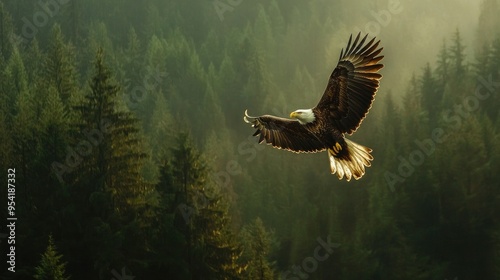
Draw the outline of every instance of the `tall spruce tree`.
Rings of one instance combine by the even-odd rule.
[[[443,44],[440,50],[438,55],[436,73],[438,79],[439,87],[440,85],[440,90],[444,90],[444,87],[448,81],[450,74],[450,64],[449,51],[446,44],[446,41],[443,41]]]
[[[166,175],[162,181],[171,184],[174,194],[173,203],[176,213],[174,223],[177,229],[184,234],[186,241],[186,259],[192,279],[240,279],[247,266],[240,261],[242,250],[231,227],[231,222],[227,200],[216,187],[211,180],[208,166],[202,155],[193,145],[187,133],[181,133],[177,138],[176,144],[171,151],[171,159],[166,167],[168,168]]]
[[[76,135],[71,152],[76,160],[70,176],[72,199],[78,210],[75,214],[80,224],[81,231],[72,233],[82,237],[83,242],[72,245],[80,247],[83,267],[97,267],[101,276],[110,271],[112,267],[119,267],[127,263],[136,263],[139,269],[143,264],[139,260],[146,249],[147,233],[151,220],[149,215],[144,215],[155,200],[148,200],[154,193],[154,189],[142,179],[141,172],[143,161],[146,155],[141,149],[141,141],[137,120],[132,113],[120,110],[119,97],[120,87],[113,81],[110,70],[104,65],[103,49],[99,49],[94,63],[95,73],[90,83],[90,90],[81,104],[74,107],[79,113],[80,117],[73,127]]]
[[[423,109],[427,111],[428,115],[428,119],[430,123],[435,123],[436,118],[438,114],[442,100],[441,101],[442,96],[442,92],[440,92],[434,77],[429,63],[428,63],[424,69],[424,72],[421,78],[421,96],[422,100],[421,103]]]
[[[457,29],[453,35],[452,42],[449,55],[451,66],[451,73],[456,81],[460,81],[464,76],[466,71],[465,58],[465,45],[463,44],[461,35],[459,30]]]
[[[245,244],[245,253],[244,257],[247,258],[248,264],[248,268],[245,275],[247,279],[254,279],[265,280],[274,279],[273,263],[269,261],[269,255],[271,251],[273,232],[266,230],[265,226],[260,218],[257,218],[242,229],[241,237]]]
[[[45,71],[46,82],[54,86],[57,90],[63,103],[69,109],[72,100],[75,96],[77,89],[77,77],[74,47],[69,43],[65,43],[61,29],[59,25],[55,24],[52,28],[51,33],[51,39],[46,60],[44,65]]]
[[[35,269],[35,273],[33,277],[38,280],[67,280],[71,278],[66,275],[66,263],[61,262],[62,255],[59,255],[54,244],[52,236],[50,234],[47,249],[43,254],[39,265]]]

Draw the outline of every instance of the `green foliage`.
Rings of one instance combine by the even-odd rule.
[[[439,105],[441,104],[442,92],[440,92],[436,82],[433,76],[433,74],[429,64],[428,63],[424,69],[424,72],[421,79],[421,88],[422,104],[423,108],[427,108],[428,117],[430,123],[434,123],[440,110]]]
[[[20,274],[43,276],[53,266],[65,280],[64,268],[76,279],[111,279],[123,267],[140,279],[270,279],[313,256],[318,235],[341,244],[307,276],[311,279],[496,279],[500,278],[500,239],[498,168],[500,164],[500,115],[498,109],[500,90],[494,83],[500,79],[500,41],[496,1],[484,1],[477,30],[479,37],[473,42],[459,29],[435,46],[437,57],[420,69],[406,52],[404,69],[397,69],[407,42],[394,34],[382,33],[386,67],[382,84],[370,114],[353,139],[373,149],[374,161],[361,181],[339,182],[329,174],[326,155],[295,155],[257,144],[242,119],[242,113],[287,115],[291,110],[315,106],[349,30],[349,20],[359,20],[347,8],[346,1],[238,1],[219,1],[229,6],[221,20],[211,1],[122,1],[74,0],[60,5],[56,13],[28,37],[24,24],[47,10],[28,1],[3,1],[0,5],[0,153],[2,169],[16,168],[16,212],[20,222],[18,230],[16,252]],[[398,71],[414,72],[402,92],[386,81]],[[44,237],[52,232],[68,265],[63,265],[51,239],[46,249]],[[440,140],[421,148],[436,130],[444,132]],[[415,162],[420,152],[422,160],[401,172],[402,161]],[[387,171],[398,177],[393,185],[387,182]],[[32,253],[45,251],[41,261]],[[478,88],[483,97],[474,100]],[[468,50],[473,48],[475,56],[470,58]],[[379,10],[376,2],[368,8]]]
[[[67,280],[71,278],[66,276],[66,263],[61,263],[61,259],[63,256],[58,254],[53,241],[52,234],[49,237],[48,245],[46,251],[42,255],[39,266],[35,267],[35,274],[33,277],[38,280]]]
[[[240,260],[242,250],[231,228],[229,210],[227,201],[209,178],[209,169],[202,155],[193,145],[188,134],[182,133],[177,136],[175,145],[171,150],[171,160],[164,164],[161,180],[158,186],[161,187],[160,192],[170,197],[170,204],[176,208],[174,223],[178,231],[183,233],[187,243],[185,248],[187,252],[186,261],[193,279],[241,279],[246,267]]]
[[[14,33],[14,27],[12,21],[11,15],[7,12],[4,6],[3,2],[0,2],[0,51],[3,60],[10,56],[14,48],[17,48],[12,44]]]
[[[74,50],[71,44],[66,44],[62,35],[60,26],[56,23],[51,30],[51,43],[48,49],[48,55],[43,67],[45,71],[45,87],[54,86],[57,90],[61,99],[66,106],[71,106],[71,103],[73,96],[76,92],[76,84],[77,80],[76,71]],[[36,55],[36,48],[34,52]]]
[[[21,55],[18,49],[14,49],[13,54],[9,58],[3,70],[3,74],[2,87],[5,94],[3,95],[4,103],[10,110],[10,116],[13,116],[17,114],[20,106],[19,101],[15,102],[21,97],[18,96],[26,95],[28,91],[28,78],[24,64],[22,60]]]
[[[465,47],[462,41],[461,35],[458,29],[457,29],[453,36],[452,43],[450,47],[450,56],[451,69],[453,77],[457,80],[459,80],[463,78],[465,74],[466,69],[465,60]]]
[[[271,247],[273,240],[273,232],[267,231],[261,219],[257,217],[255,220],[243,228],[241,234],[245,243],[245,257],[248,261],[248,268],[246,274],[246,279],[258,279],[262,280],[267,279],[274,279],[274,274],[272,264],[268,259],[271,252]]]

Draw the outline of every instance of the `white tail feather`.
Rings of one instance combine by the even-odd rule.
[[[365,167],[371,166],[370,161],[374,160],[370,153],[372,151],[371,149],[358,144],[347,139],[345,139],[347,145],[347,149],[348,155],[341,158],[333,156],[335,153],[330,149],[328,149],[328,154],[330,162],[331,169],[331,173],[334,174],[336,173],[339,179],[342,180],[344,176],[344,174],[348,182],[353,177],[357,180],[363,176],[365,172]]]

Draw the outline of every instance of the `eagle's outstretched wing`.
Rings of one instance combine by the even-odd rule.
[[[245,122],[252,124],[253,127],[257,129],[253,136],[259,136],[259,143],[265,141],[274,147],[287,150],[298,153],[311,153],[324,151],[326,147],[321,142],[316,136],[312,134],[302,125],[298,121],[289,119],[281,118],[269,115],[265,115],[257,117],[252,117],[247,114],[246,110],[244,118]]]
[[[384,65],[378,63],[384,56],[377,56],[384,48],[377,48],[380,41],[374,42],[375,38],[364,45],[367,35],[360,40],[360,34],[358,34],[353,43],[351,35],[345,51],[342,49],[338,64],[332,73],[325,91],[315,110],[319,111],[325,118],[329,119],[340,132],[351,134],[357,129],[368,112],[374,99],[382,75],[377,73]]]

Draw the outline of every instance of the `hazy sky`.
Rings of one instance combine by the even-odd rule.
[[[381,91],[392,89],[394,95],[398,95],[404,90],[413,73],[417,70],[417,74],[422,73],[418,70],[423,68],[427,62],[434,63],[445,38],[449,47],[449,41],[457,28],[459,29],[463,38],[463,42],[466,46],[467,60],[470,61],[473,57],[473,46],[469,45],[475,39],[480,7],[482,0],[445,0],[435,1],[425,0],[421,1],[401,0],[347,1],[343,0],[343,5],[347,6],[346,16],[342,21],[345,25],[332,39],[330,49],[333,57],[338,56],[338,50],[345,46],[347,35],[360,30],[376,36],[381,39],[385,57],[383,61],[386,67],[381,71],[384,75]]]

